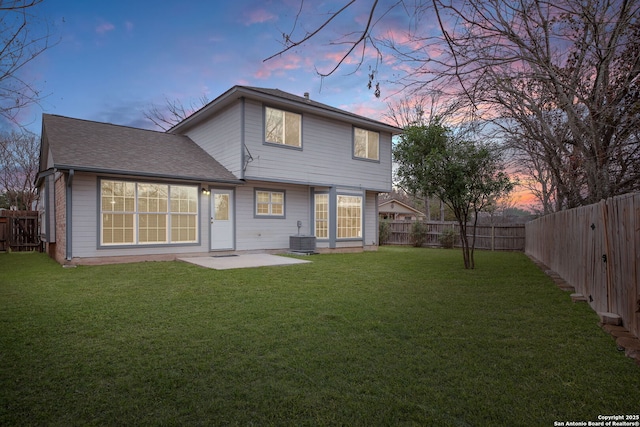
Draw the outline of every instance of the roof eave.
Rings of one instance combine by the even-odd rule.
[[[84,172],[108,175],[115,175],[137,177],[143,177],[168,180],[185,181],[208,183],[216,183],[237,185],[241,185],[245,182],[239,179],[232,179],[195,176],[189,176],[164,174],[144,172],[140,172],[125,170],[119,170],[81,166],[58,164],[53,166],[58,170],[64,171],[73,170],[77,172]]]

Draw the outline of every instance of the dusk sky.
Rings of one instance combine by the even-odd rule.
[[[322,80],[315,70],[327,71],[336,65],[340,55],[327,42],[359,29],[366,22],[371,2],[356,2],[344,17],[336,20],[311,42],[268,61],[263,61],[282,49],[282,33],[289,33],[293,27],[309,31],[347,2],[343,1],[304,2],[303,21],[294,22],[302,0],[255,0],[171,2],[150,0],[94,2],[71,0],[45,0],[34,11],[41,23],[47,22],[54,44],[23,70],[24,78],[42,91],[44,98],[39,105],[21,111],[19,120],[29,130],[40,135],[42,112],[135,127],[154,129],[154,125],[143,114],[154,104],[162,108],[168,100],[181,102],[186,106],[198,103],[202,95],[211,101],[235,85],[245,85],[279,89],[302,96],[306,91],[317,101],[377,120],[383,120],[394,89],[387,84],[382,85],[382,97],[378,99],[367,86],[369,66],[376,66],[375,58],[366,57],[362,68],[357,70],[355,64],[360,59],[356,54],[334,74]],[[411,23],[405,11],[400,7],[388,12],[388,5],[378,7],[377,13],[385,16],[376,27],[377,32],[401,37]],[[379,81],[392,80],[402,71],[382,63],[378,69]],[[428,31],[437,26],[436,20],[419,24]],[[520,194],[515,197],[519,203],[531,197]]]
[[[353,75],[354,67],[346,67],[322,82],[314,68],[335,65],[335,58],[320,40],[266,62],[262,61],[281,49],[281,33],[290,31],[300,4],[300,0],[280,0],[276,1],[242,0],[219,2],[172,2],[147,0],[96,2],[45,0],[38,8],[38,15],[49,22],[53,40],[58,42],[27,67],[27,79],[34,82],[46,96],[41,105],[23,112],[22,120],[31,130],[39,134],[42,112],[130,126],[152,128],[153,124],[144,117],[143,111],[152,104],[165,105],[165,99],[178,100],[187,105],[205,95],[210,101],[235,85],[244,85],[275,88],[300,95],[307,91],[314,100],[377,119],[387,110],[387,100],[375,98],[372,91],[367,89],[367,68]],[[347,19],[337,23],[327,35],[354,30],[353,20],[366,18],[365,9],[360,17],[355,9]],[[305,2],[305,7],[320,11],[308,10],[306,16],[325,17],[324,12],[338,9],[325,3]],[[311,28],[310,22],[296,24]]]

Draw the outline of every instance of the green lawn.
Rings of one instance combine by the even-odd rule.
[[[458,250],[402,248],[383,248],[377,252],[312,256],[312,263],[293,266],[217,271],[178,262],[158,262],[64,269],[42,254],[0,254],[0,426],[54,425],[368,425],[551,426],[556,421],[595,421],[599,415],[640,413],[640,367],[616,349],[615,342],[598,327],[596,314],[584,303],[576,304],[522,253],[476,252],[477,270],[465,271]]]

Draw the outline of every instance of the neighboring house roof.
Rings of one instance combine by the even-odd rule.
[[[394,199],[392,199],[381,203],[380,202],[378,209],[380,213],[388,212],[397,213],[411,213],[419,217],[427,216],[424,213],[404,203]]]
[[[211,182],[220,182],[239,183],[238,178],[189,138],[185,136],[65,117],[56,115],[43,114],[42,144],[50,149],[52,162],[48,167],[64,170],[88,171],[98,173],[109,173]]]
[[[403,130],[397,127],[324,104],[312,100],[305,96],[297,96],[278,89],[273,89],[243,86],[235,86],[230,89],[181,122],[176,125],[167,132],[181,133],[194,126],[216,112],[226,107],[240,98],[252,99],[278,106],[287,107],[303,112],[308,112],[336,120],[345,121],[374,130],[386,132],[393,134],[400,134]]]

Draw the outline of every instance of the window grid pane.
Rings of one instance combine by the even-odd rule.
[[[361,231],[362,213],[362,197],[358,196],[337,196],[337,238],[358,238],[362,237]]]
[[[135,195],[135,183],[112,181],[101,181],[102,229],[101,234],[103,244],[133,244],[135,237],[134,229]]]
[[[328,201],[329,199],[327,194],[316,194],[315,197],[315,236],[318,238],[328,238],[328,217],[329,213],[328,206]]]
[[[366,133],[363,129],[355,128],[354,141],[354,157],[366,158],[367,147],[367,143],[366,139],[367,137]]]
[[[256,215],[263,216],[284,216],[284,192],[256,191]]]
[[[197,232],[196,219],[196,215],[186,214],[172,214],[171,219],[171,242],[192,242],[196,241]]]
[[[300,122],[301,116],[295,113],[285,112],[285,136],[284,143],[291,146],[300,147]]]
[[[275,143],[284,144],[284,118],[283,111],[270,108],[267,107],[265,110],[265,141]]]
[[[139,214],[138,219],[138,234],[140,243],[167,243],[167,227],[166,223],[167,219],[167,214]]]
[[[134,243],[134,214],[121,214],[103,213],[102,218],[102,238],[103,244],[130,244]]]
[[[171,232],[170,238],[172,243],[176,243],[197,242],[197,235],[198,191],[197,187],[172,185],[170,187],[171,209],[170,217],[171,225]]]
[[[370,159],[371,160],[379,160],[379,133],[358,128],[354,128],[354,157]]]

